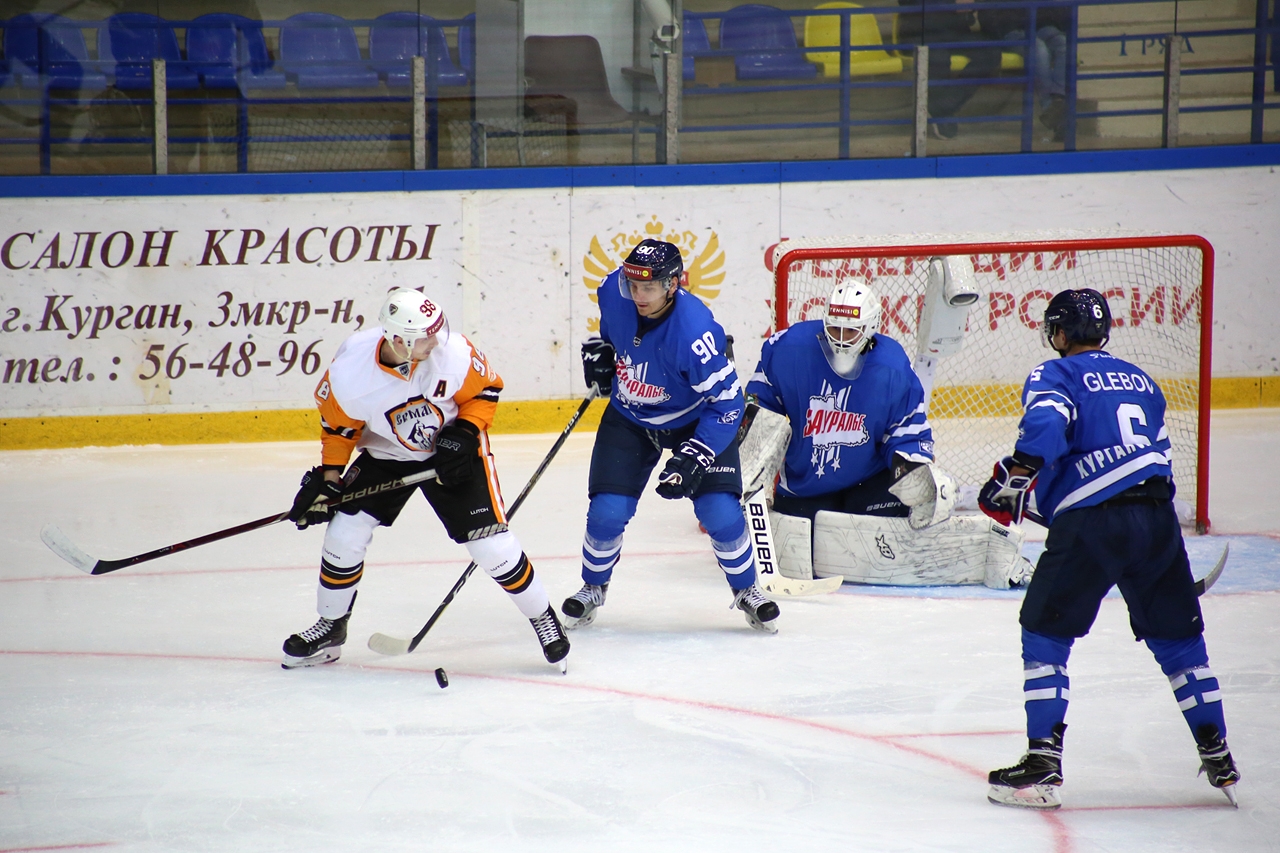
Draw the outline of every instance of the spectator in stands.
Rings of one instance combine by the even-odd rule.
[[[991,40],[988,36],[974,31],[975,15],[969,7],[969,2],[959,3],[955,0],[898,0],[899,6],[908,7],[899,13],[898,38],[901,43],[918,42],[929,46],[929,81],[928,108],[931,119],[950,118],[977,92],[977,85],[937,86],[936,82],[954,79],[984,79],[994,77],[1000,68],[1001,51],[994,47],[969,47],[958,43]],[[930,123],[930,131],[935,137],[949,139],[957,136],[958,126],[955,122],[939,121]],[[965,56],[968,61],[964,68],[952,73],[952,56]]]
[[[1036,32],[1034,70],[1034,84],[1037,95],[1040,121],[1053,132],[1055,141],[1061,141],[1065,136],[1067,35],[1071,27],[1071,9],[1059,7],[1042,7],[1036,9]],[[989,38],[1014,42],[1013,50],[1025,58],[1027,42],[1028,10],[1024,8],[979,9],[977,16],[980,30]]]

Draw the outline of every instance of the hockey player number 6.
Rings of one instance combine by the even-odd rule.
[[[1142,407],[1132,403],[1122,403],[1117,408],[1117,421],[1123,444],[1127,446],[1146,447],[1152,444],[1151,439],[1134,431],[1134,421],[1144,427],[1148,424]]]

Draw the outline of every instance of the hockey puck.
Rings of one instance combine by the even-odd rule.
[[[442,668],[437,668],[435,671],[435,677],[440,688],[446,688],[449,683],[448,677],[446,671]]]

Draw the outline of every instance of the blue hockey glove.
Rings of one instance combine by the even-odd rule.
[[[456,486],[467,482],[474,475],[479,457],[479,428],[469,421],[460,419],[441,428],[436,436],[433,460],[437,478],[442,486]]]
[[[1020,523],[1026,510],[1031,491],[1036,484],[1036,472],[1033,468],[1028,474],[1012,474],[1010,470],[1013,466],[1029,467],[1013,457],[1005,457],[995,464],[992,477],[980,490],[978,498],[980,509],[987,515],[1005,526]]]
[[[305,473],[296,496],[287,517],[301,530],[310,525],[326,523],[331,519],[342,496],[344,487],[342,483],[329,481],[324,478],[325,466],[318,466]]]
[[[676,499],[692,496],[699,486],[704,475],[713,463],[716,455],[710,447],[695,439],[688,439],[677,448],[661,473],[656,491],[661,496],[668,499]]]
[[[616,373],[616,354],[613,346],[600,338],[592,338],[583,342],[581,350],[585,382],[588,388],[595,385],[601,396],[606,396],[610,393]]]

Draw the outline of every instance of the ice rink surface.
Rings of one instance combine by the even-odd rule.
[[[1197,753],[1165,679],[1144,645],[1134,644],[1121,599],[1108,598],[1092,633],[1073,652],[1062,811],[1036,814],[987,803],[985,772],[1015,763],[1025,749],[1017,613],[1022,593],[971,588],[892,590],[846,586],[828,597],[783,601],[778,636],[753,633],[739,613],[688,504],[645,494],[598,622],[574,635],[567,676],[543,661],[532,628],[494,583],[477,571],[416,654],[386,659],[364,647],[373,631],[410,636],[423,624],[468,563],[419,497],[374,540],[342,660],[316,669],[283,671],[278,650],[286,635],[312,625],[320,532],[281,524],[99,577],[85,576],[44,548],[37,532],[53,522],[95,558],[125,557],[281,511],[318,453],[310,443],[0,452],[0,850],[237,851],[917,851],[1056,853],[1280,850],[1280,463],[1280,409],[1216,413],[1212,449],[1212,536],[1188,538],[1194,573],[1205,574],[1228,540],[1233,548],[1224,577],[1203,599],[1211,663],[1223,686],[1230,744],[1242,772],[1238,811],[1197,775]],[[572,437],[512,524],[555,601],[577,590],[590,434]],[[512,502],[555,436],[498,436],[494,442],[507,500]],[[446,667],[452,683],[442,691],[431,673]]]

